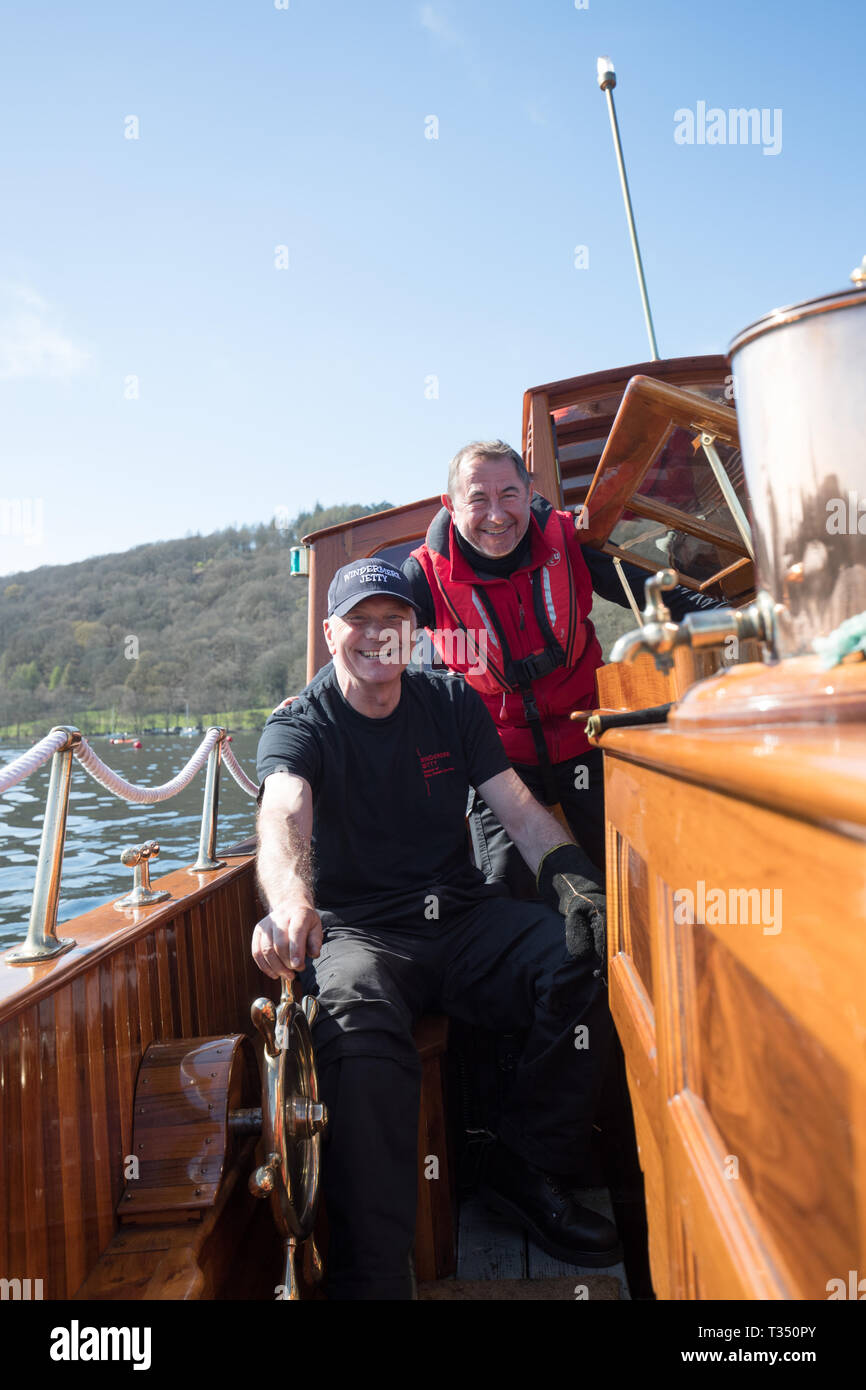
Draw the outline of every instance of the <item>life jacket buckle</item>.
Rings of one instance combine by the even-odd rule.
[[[542,678],[564,663],[562,658],[549,650],[543,650],[522,659],[513,661],[514,670],[519,684],[531,683]]]

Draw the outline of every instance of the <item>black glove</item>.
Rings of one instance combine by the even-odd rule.
[[[579,959],[595,959],[600,973],[606,960],[606,898],[599,872],[580,848],[572,843],[564,843],[545,853],[539,866],[536,881],[540,898],[564,916],[567,950],[572,957]]]

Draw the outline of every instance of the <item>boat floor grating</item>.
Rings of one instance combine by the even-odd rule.
[[[631,1300],[624,1266],[621,1262],[605,1270],[591,1269],[555,1258],[542,1251],[521,1228],[504,1217],[490,1210],[478,1196],[472,1195],[461,1200],[459,1215],[457,1270],[454,1279],[458,1282],[532,1280],[572,1280],[575,1285],[585,1283],[589,1290],[589,1298],[597,1297]],[[582,1190],[579,1196],[580,1202],[614,1220],[607,1188]],[[612,1292],[611,1277],[618,1282],[619,1293]],[[439,1281],[440,1297],[445,1293],[441,1286],[450,1281]],[[551,1298],[566,1295],[550,1293]],[[595,1295],[592,1288],[595,1281],[597,1286]]]

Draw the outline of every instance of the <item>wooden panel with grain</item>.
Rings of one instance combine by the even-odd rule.
[[[829,1281],[866,1264],[866,1005],[861,984],[866,970],[864,727],[845,723],[832,729],[779,727],[770,734],[745,728],[698,737],[697,730],[618,730],[604,737],[606,809],[614,882],[608,881],[612,947],[629,946],[610,960],[611,1007],[623,1042],[647,1189],[653,1280],[659,1297],[725,1299],[824,1299]],[[639,917],[649,932],[656,1056],[643,967],[637,965],[635,924]]]
[[[563,508],[562,484],[556,457],[553,429],[548,398],[544,392],[536,392],[531,396],[529,406],[529,444],[527,465],[531,471],[533,485],[536,491],[558,508]]]
[[[418,1021],[413,1037],[422,1062],[422,1074],[418,1134],[418,1195],[415,1244],[415,1270],[418,1281],[444,1278],[453,1274],[456,1264],[455,1198],[452,1181],[445,1107],[444,1079],[442,1061],[447,1046],[448,1020],[444,1015],[427,1015]],[[430,1160],[435,1160],[435,1173]]]
[[[767,1227],[799,1271],[803,1297],[825,1299],[828,1271],[853,1268],[858,1256],[856,1231],[849,1220],[857,1201],[850,1117],[853,1098],[845,1071],[749,971],[744,968],[706,927],[688,927],[695,949],[695,1012],[699,1023],[700,1051],[690,1089],[702,1098],[722,1140],[730,1169],[753,1195]]]
[[[653,976],[651,950],[651,933],[649,915],[649,876],[646,863],[631,846],[627,846],[623,890],[627,911],[628,933],[631,954],[635,967],[651,1004],[653,999]]]
[[[239,1147],[237,1164],[229,1169],[214,1206],[204,1211],[201,1221],[121,1226],[75,1294],[75,1299],[99,1302],[121,1300],[272,1299],[282,1270],[281,1245],[267,1205],[256,1201],[248,1191],[245,1176],[253,1164],[255,1139],[250,1138]]]
[[[122,1193],[124,1157],[132,1152],[132,1104],[141,1056],[151,1041],[182,1036],[201,1015],[214,1033],[252,1033],[249,1005],[257,995],[273,993],[273,985],[254,967],[249,948],[252,928],[261,912],[254,885],[254,861],[250,858],[208,875],[179,870],[159,880],[174,896],[172,900],[138,912],[119,914],[110,903],[68,924],[78,946],[52,963],[20,970],[0,963],[0,1265],[5,1277],[42,1279],[46,1299],[68,1298],[83,1282],[116,1231],[115,1208]]]
[[[642,927],[637,917],[651,914],[652,906],[648,897],[645,904],[637,903],[637,887],[648,877],[645,864],[609,821],[607,825],[607,860],[611,870],[608,883],[609,961],[610,1006],[625,1053],[640,1164],[642,1169],[649,1228],[649,1259],[654,1288],[658,1297],[668,1297],[668,1207],[662,1154],[664,1137],[659,1122],[661,1105],[655,1018],[651,994],[641,972],[653,973],[643,954],[650,944],[651,926],[647,919],[646,942],[640,940],[641,966],[634,956],[635,925],[640,939]]]
[[[136,1172],[127,1177],[118,1211],[121,1221],[176,1219],[180,1215],[198,1216],[205,1207],[213,1206],[233,1150],[228,1119],[232,1105],[254,1106],[260,1098],[258,1075],[243,1034],[224,1034],[217,1037],[152,1043],[144,1053],[138,1075],[134,1104],[132,1153],[137,1161]]]
[[[689,647],[681,646],[673,651],[674,664],[670,672],[659,671],[652,656],[646,652],[641,652],[629,662],[608,663],[597,670],[595,674],[598,707],[608,710],[630,710],[650,708],[679,701],[696,682],[702,681],[723,667],[722,649],[702,651],[695,651]]]

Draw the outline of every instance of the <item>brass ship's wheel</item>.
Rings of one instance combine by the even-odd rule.
[[[318,1006],[315,999],[306,995],[300,1007],[293,1001],[290,984],[284,979],[279,1006],[262,997],[252,1004],[251,1016],[264,1041],[262,1104],[262,1139],[266,1161],[250,1176],[250,1190],[256,1196],[270,1198],[272,1212],[285,1246],[284,1297],[294,1301],[301,1297],[294,1256],[298,1246],[309,1240],[315,1277],[322,1278],[322,1264],[313,1236],[320,1182],[322,1136],[327,1124],[327,1112],[320,1100],[311,1032]]]

